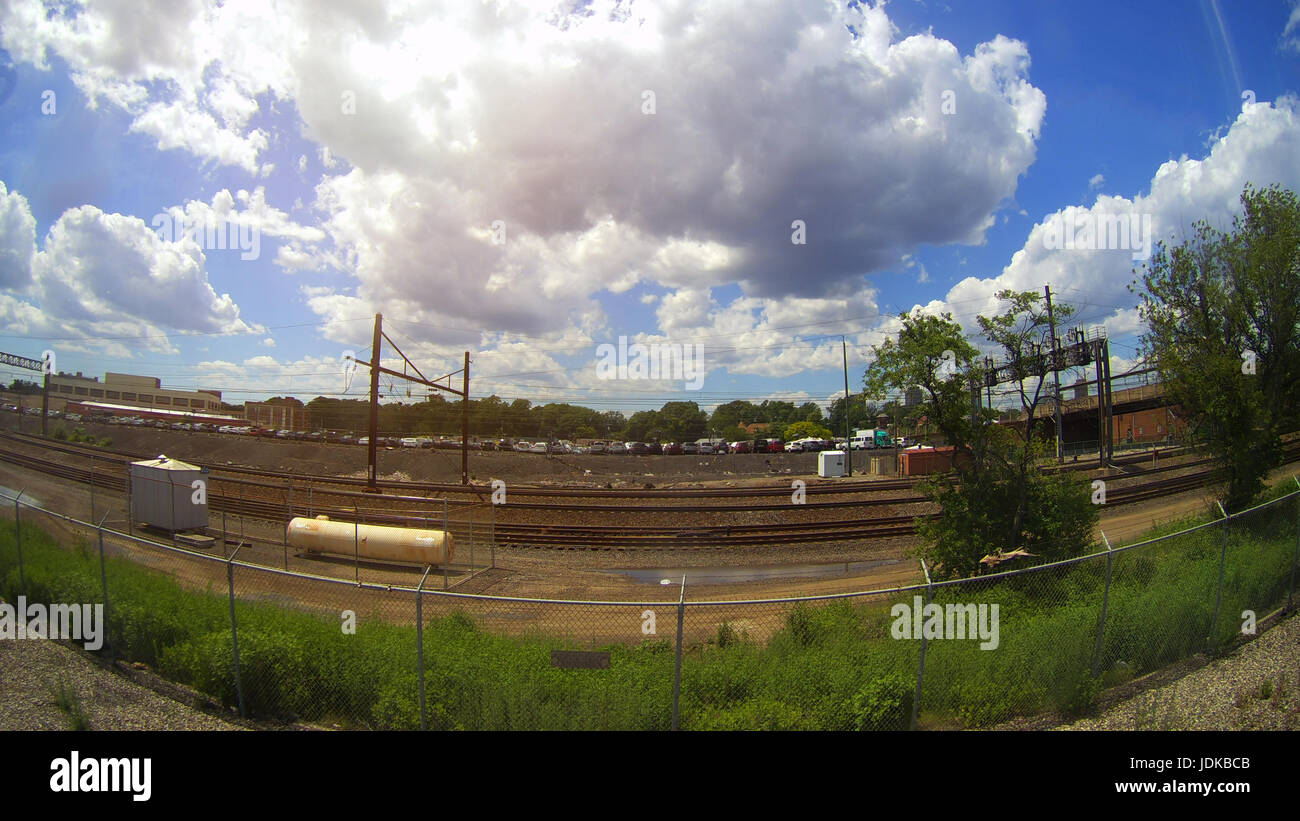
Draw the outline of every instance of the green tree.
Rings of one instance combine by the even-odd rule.
[[[707,431],[708,417],[695,402],[676,401],[666,403],[658,413],[658,420],[663,437],[667,441],[679,442],[692,441],[704,437]]]
[[[626,425],[626,435],[630,441],[644,441],[654,436],[659,426],[658,411],[639,411],[632,414]]]
[[[32,381],[18,379],[14,379],[7,390],[12,393],[25,394],[41,394],[43,391],[42,385]]]
[[[1011,528],[1012,544],[1020,547],[1023,531],[1022,525],[1042,477],[1037,470],[1038,461],[1044,454],[1032,445],[1037,423],[1036,412],[1046,397],[1044,392],[1049,383],[1051,371],[1046,367],[1051,358],[1051,320],[1045,306],[1045,297],[1035,292],[1020,292],[1004,289],[995,295],[1008,305],[1002,313],[992,317],[977,317],[984,337],[1001,348],[1002,357],[1013,364],[1013,386],[1020,404],[1024,427],[1006,426],[1018,434],[1020,441],[1011,446],[991,449],[982,459],[984,465],[1006,459],[1006,464],[996,465],[1001,471],[1009,471],[1017,491],[1014,503],[1015,516]],[[1055,316],[1058,323],[1067,321],[1075,312],[1071,305],[1055,305]],[[977,377],[974,389],[978,392],[982,378]],[[1035,538],[1031,531],[1027,538]]]
[[[834,435],[831,430],[822,425],[807,421],[799,421],[790,424],[783,430],[782,439],[787,442],[793,441],[804,438],[833,439]]]
[[[1148,328],[1142,339],[1142,352],[1158,371],[1166,393],[1198,435],[1205,438],[1226,489],[1225,507],[1235,511],[1247,507],[1262,489],[1264,476],[1282,461],[1281,434],[1296,429],[1300,420],[1300,287],[1300,203],[1295,192],[1275,186],[1258,190],[1247,184],[1241,196],[1242,210],[1229,232],[1218,231],[1203,221],[1194,224],[1192,237],[1176,247],[1159,243],[1140,274],[1142,304],[1139,310]]]
[[[954,449],[951,471],[929,477],[919,488],[940,509],[936,519],[917,521],[923,556],[933,565],[931,572],[942,579],[979,573],[983,558],[1022,548],[1049,560],[1076,554],[1090,541],[1098,513],[1090,503],[1087,485],[1072,476],[1045,476],[1038,467],[1044,448],[1027,433],[1023,437],[1009,426],[992,424],[997,414],[979,405],[978,397],[983,378],[978,353],[949,314],[934,316],[918,312],[899,316],[903,326],[897,337],[873,348],[874,359],[864,378],[869,395],[901,393],[911,386],[920,386],[924,400],[911,413],[925,416]],[[1013,348],[1038,332],[1039,315],[1034,293],[1003,292],[998,296],[1010,304],[1002,315],[978,320],[992,343]],[[1042,390],[1020,383],[1030,401]],[[1027,354],[1021,358],[1027,370],[1032,366]],[[1027,371],[1023,379],[1042,380]]]
[[[849,424],[848,429],[850,436],[854,429],[875,427],[875,407],[860,394],[854,394],[849,397]],[[843,396],[832,400],[829,413],[826,418],[825,425],[842,437],[846,432],[845,422],[845,400]]]
[[[798,407],[797,415],[792,421],[808,421],[821,424],[824,420],[824,414],[820,406],[814,402],[806,402]]]
[[[721,431],[741,423],[748,423],[759,421],[760,407],[751,402],[740,400],[736,400],[719,406],[714,411],[709,420],[709,429]]]

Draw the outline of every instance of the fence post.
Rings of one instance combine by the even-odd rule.
[[[677,617],[676,646],[676,654],[673,693],[673,707],[671,729],[676,732],[679,728],[679,710],[681,675],[683,650],[684,602],[685,584],[686,578],[685,573],[682,578]]]
[[[919,714],[919,707],[921,699],[925,660],[927,648],[927,641],[923,630],[921,639],[922,639],[915,690],[914,699],[909,729],[916,730]],[[922,558],[921,563],[927,586],[926,607],[931,603],[933,589],[932,580],[925,562]]]
[[[475,547],[473,513],[472,505],[468,510],[468,521],[470,544],[470,574],[472,575],[474,571]]]
[[[1221,557],[1216,594],[1216,601],[1212,620],[1210,633],[1207,639],[1207,652],[1211,654],[1215,652],[1215,639],[1222,595],[1222,585],[1226,559],[1226,553],[1231,517],[1226,513],[1220,501],[1216,500],[1216,504],[1225,517],[1223,525],[1224,529],[1221,552]]]
[[[105,515],[100,521],[97,527],[98,533],[98,547],[104,612],[102,619],[102,628],[104,632],[104,643],[107,647],[110,661],[114,659],[113,645],[110,640],[108,627],[110,606],[106,574],[104,547],[104,533],[103,524],[111,511],[106,511]]]
[[[288,552],[287,548],[288,528],[289,523],[292,519],[291,508],[292,502],[291,500],[292,490],[291,484],[286,501],[286,507],[287,517],[282,539],[283,561],[285,570],[288,570]]]
[[[426,701],[425,688],[425,671],[423,647],[422,588],[431,570],[431,565],[427,565],[416,591],[417,648],[418,672],[418,700],[420,711],[420,727],[422,731],[427,729]]]
[[[25,595],[26,591],[25,586],[25,577],[24,564],[22,550],[22,531],[20,515],[21,506],[20,501],[21,496],[26,492],[24,487],[14,499],[15,509],[15,521],[16,541],[18,564],[20,579],[20,593]]]
[[[495,570],[495,504],[490,505],[490,527],[489,538],[491,553],[491,568]]]
[[[1092,668],[1092,678],[1098,677],[1103,643],[1104,631],[1108,610],[1108,599],[1112,576],[1113,552],[1112,547],[1105,533],[1101,532],[1107,552],[1106,557],[1106,574],[1102,608],[1097,635],[1096,648]]]
[[[227,561],[228,577],[229,605],[231,625],[235,683],[237,692],[239,714],[241,718],[246,717],[245,702],[242,686],[235,606],[234,570],[234,558],[243,545],[242,539],[240,543]]]
[[[444,496],[443,513],[443,529],[445,536],[449,537],[448,522],[448,500]],[[448,589],[449,584],[448,579],[448,568],[450,557],[444,554],[443,569],[444,590]]]
[[[1297,497],[1296,508],[1297,506],[1297,517],[1296,522],[1297,526],[1296,549],[1295,557],[1294,555],[1286,610],[1289,611],[1292,607],[1292,599],[1294,595],[1297,564],[1300,564],[1300,497]],[[1300,476],[1292,476],[1299,489],[1300,487]]]
[[[293,519],[293,481],[291,476],[288,481],[288,488],[286,506],[287,519],[286,523],[283,548],[284,554],[284,566],[285,570],[289,570],[287,544],[288,522]]]
[[[90,517],[90,521],[94,521],[95,511],[95,473],[94,454],[90,453],[90,460],[89,483],[90,505],[91,510]]]
[[[359,508],[359,504],[354,503],[354,570],[356,583],[359,584],[359,525],[360,521]]]

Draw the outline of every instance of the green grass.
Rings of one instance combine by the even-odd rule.
[[[978,641],[928,641],[921,703],[925,725],[981,727],[1050,709],[1076,714],[1088,712],[1101,689],[1210,648],[1221,649],[1240,634],[1242,610],[1254,609],[1261,617],[1286,599],[1296,547],[1297,497],[1235,523],[1229,536],[1218,624],[1214,626],[1215,591],[1224,542],[1219,527],[1114,554],[1104,637],[1098,657],[1096,642],[1106,570],[1105,560],[935,590],[934,602],[998,604],[999,647],[981,651]],[[767,641],[756,641],[733,620],[709,625],[710,608],[689,609],[688,624],[706,624],[712,640],[685,648],[682,673],[681,726],[686,729],[902,729],[909,726],[921,643],[890,638],[891,605],[913,600],[911,594],[795,605]],[[552,669],[550,650],[578,645],[545,636],[508,637],[485,631],[468,615],[456,613],[428,621],[424,634],[428,724],[437,729],[666,729],[670,726],[675,659],[671,639],[610,645],[611,665],[607,670]],[[355,635],[342,634],[338,619],[267,603],[239,600],[236,604],[244,698],[251,715],[274,720],[303,720],[352,727],[412,729],[420,727],[414,628],[367,617]],[[109,558],[109,642],[118,656],[142,662],[231,706],[238,703],[225,584],[208,591],[185,590],[173,578],[122,559]],[[99,602],[98,554],[82,543],[66,549],[29,523],[22,534],[29,601]],[[0,522],[0,592],[10,601],[19,593],[13,522]]]
[[[80,699],[74,687],[68,683],[65,677],[61,676],[57,684],[50,688],[56,706],[64,715],[68,723],[68,729],[75,731],[88,731],[92,728],[81,704]]]

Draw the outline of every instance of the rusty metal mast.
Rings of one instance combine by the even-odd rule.
[[[381,373],[416,383],[461,397],[462,403],[462,475],[461,484],[468,484],[468,447],[469,429],[468,412],[469,390],[469,351],[464,352],[462,389],[458,390],[426,378],[418,368],[382,330],[382,313],[376,313],[375,319],[370,361],[364,361],[349,357],[353,361],[370,369],[370,395],[367,482],[364,492],[377,493],[377,460],[379,377]],[[415,371],[415,376],[383,367],[380,363],[382,343],[385,339],[411,369]],[[458,372],[453,372],[438,379],[448,379]]]

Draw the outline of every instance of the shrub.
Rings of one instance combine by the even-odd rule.
[[[853,730],[901,730],[909,728],[916,684],[900,674],[883,678],[873,679],[855,695],[846,706],[846,711],[851,717]]]

